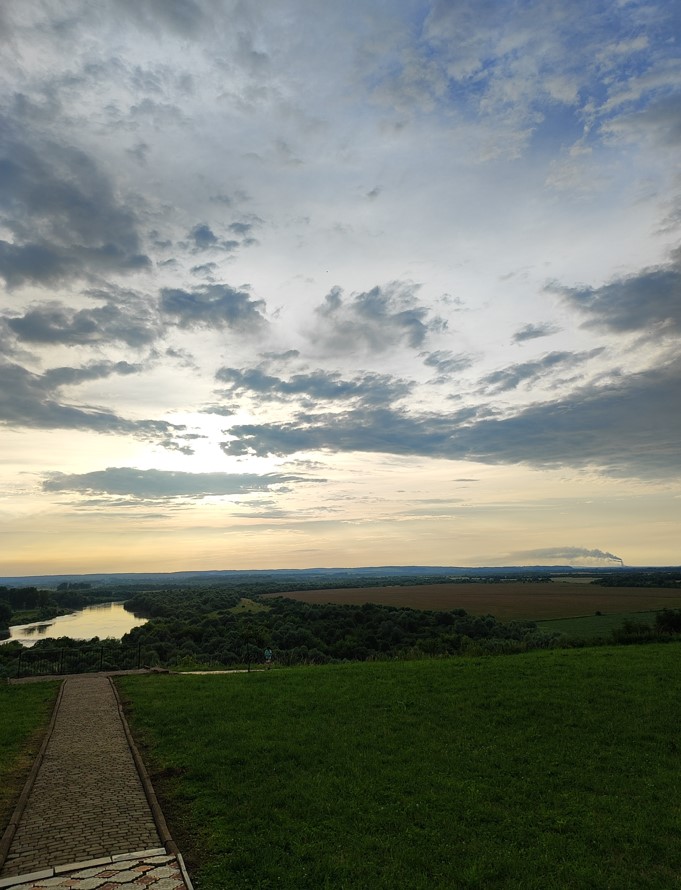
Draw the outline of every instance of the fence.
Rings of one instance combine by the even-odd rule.
[[[15,678],[109,671],[138,669],[146,665],[144,650],[140,644],[132,647],[99,645],[80,648],[68,647],[49,649],[42,647],[38,649],[24,648],[3,657],[0,663],[0,674],[4,673],[7,678]]]

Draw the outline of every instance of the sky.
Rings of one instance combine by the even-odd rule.
[[[0,575],[402,565],[676,565],[681,563],[681,8],[675,0],[347,0],[3,0],[0,12]]]

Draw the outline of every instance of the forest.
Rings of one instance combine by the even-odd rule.
[[[126,636],[132,641],[154,651],[162,662],[186,658],[201,658],[229,665],[243,662],[250,649],[260,653],[265,647],[272,648],[276,660],[287,664],[305,662],[325,663],[337,661],[428,655],[445,655],[470,650],[472,644],[487,651],[518,651],[549,646],[554,635],[541,634],[533,621],[500,622],[491,616],[473,616],[460,609],[443,612],[386,606],[367,603],[360,605],[313,605],[282,597],[268,598],[265,604],[252,595],[250,608],[242,611],[235,609],[243,593],[225,590],[199,592],[183,591],[139,595],[127,601],[126,608],[138,615],[154,617],[153,621],[135,629]]]

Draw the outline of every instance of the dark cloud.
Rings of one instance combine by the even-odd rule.
[[[549,353],[536,360],[512,365],[494,372],[481,379],[485,391],[496,393],[508,391],[515,389],[522,384],[531,385],[540,382],[551,375],[556,371],[565,372],[575,368],[603,352],[605,348],[598,348],[583,353],[555,352]]]
[[[318,370],[311,373],[298,373],[286,379],[267,374],[260,368],[242,370],[231,368],[221,368],[216,375],[217,380],[230,385],[229,395],[251,394],[269,399],[285,401],[294,398],[312,401],[358,400],[369,404],[389,404],[407,396],[411,392],[412,383],[386,375],[365,372],[350,380],[343,379],[340,373]]]
[[[158,319],[151,309],[138,301],[132,301],[119,307],[112,302],[107,302],[102,306],[75,310],[56,302],[42,305],[29,310],[22,316],[5,316],[4,320],[10,330],[22,341],[35,344],[60,344],[68,346],[104,344],[112,342],[121,342],[134,347],[146,346],[159,336],[160,328]]]
[[[381,452],[406,455],[421,454],[432,456],[447,456],[452,449],[451,440],[461,416],[457,414],[445,417],[436,414],[412,416],[406,410],[369,406],[360,406],[337,412],[300,413],[293,422],[264,425],[236,425],[228,431],[234,439],[221,445],[226,454],[241,455],[252,453],[261,456],[273,454],[282,456],[300,452],[321,450],[336,452]]]
[[[210,248],[218,245],[218,238],[212,231],[208,225],[204,224],[196,225],[190,234],[197,249],[202,250]]]
[[[238,405],[227,406],[225,405],[207,405],[201,409],[199,413],[217,415],[215,416],[231,417],[238,413],[239,408]]]
[[[0,423],[11,426],[38,429],[86,430],[109,434],[123,434],[153,440],[173,438],[185,431],[185,427],[175,425],[162,421],[147,420],[133,421],[102,408],[84,405],[77,406],[66,404],[59,398],[58,388],[72,382],[83,382],[83,373],[87,379],[88,369],[59,369],[39,375],[13,363],[0,364]],[[112,364],[111,373],[128,373],[117,369]],[[70,370],[76,379],[68,380]]]
[[[194,441],[207,438],[206,436],[199,434],[193,434],[183,433],[172,437],[167,437],[159,440],[158,445],[169,451],[177,452],[187,456],[193,455],[195,451],[191,444]]]
[[[190,241],[188,245],[182,245],[189,247],[193,253],[200,253],[204,251],[215,250],[231,253],[240,246],[240,242],[233,240],[221,240],[212,230],[209,225],[203,223],[195,226],[189,234]]]
[[[327,352],[342,354],[355,352],[359,349],[368,351],[381,352],[403,344],[415,349],[422,347],[428,334],[435,330],[442,330],[446,325],[440,318],[429,318],[430,310],[419,304],[416,298],[418,286],[410,283],[393,282],[383,287],[375,287],[369,291],[352,295],[349,299],[345,299],[341,288],[335,287],[327,294],[322,304],[315,309],[316,323],[312,333],[315,342],[322,344]]]
[[[233,439],[222,446],[227,454],[287,455],[310,450],[376,452],[479,461],[494,464],[524,463],[535,466],[592,466],[614,475],[648,478],[678,477],[681,467],[681,412],[677,409],[681,387],[681,360],[667,366],[628,376],[608,385],[584,387],[557,401],[532,405],[509,417],[488,417],[481,411],[463,410],[454,414],[414,414],[402,409],[359,407],[336,413],[299,414],[292,423],[237,425],[228,430]]]
[[[646,268],[637,273],[616,279],[600,288],[583,287],[570,289],[553,283],[548,289],[564,298],[567,303],[587,317],[586,326],[603,329],[617,333],[635,332],[651,336],[663,334],[678,335],[681,331],[681,256],[677,250],[669,264]]]
[[[224,496],[254,492],[267,492],[286,484],[313,481],[308,477],[297,475],[272,473],[268,474],[192,473],[151,469],[143,470],[126,467],[111,467],[104,470],[80,474],[52,473],[43,483],[43,489],[48,492],[71,492],[95,495],[108,495],[112,497],[129,497],[140,500],[150,500],[180,498],[202,499],[207,497]]]
[[[521,343],[530,340],[546,337],[559,332],[560,328],[550,323],[545,323],[535,324],[529,323],[514,333],[512,340],[515,343]]]
[[[281,363],[285,364],[292,360],[300,357],[300,352],[295,349],[290,349],[282,352],[266,352],[261,354],[264,359],[268,362]]]
[[[71,277],[78,276],[79,266],[74,257],[68,255],[68,252],[43,244],[32,244],[18,245],[0,240],[0,273],[10,289],[21,285],[28,281],[37,284],[57,284]]]
[[[244,291],[234,289],[226,285],[215,284],[198,287],[190,291],[177,289],[164,289],[161,293],[161,312],[171,318],[182,328],[207,327],[228,327],[241,332],[254,332],[262,328],[266,323],[262,312],[265,306],[264,301],[254,299]]]
[[[62,367],[50,369],[42,375],[42,380],[47,389],[54,389],[65,386],[77,385],[92,380],[103,379],[115,374],[126,376],[139,373],[143,370],[143,366],[139,364],[131,364],[126,361],[113,362],[105,361],[101,362],[94,362],[78,368]]]
[[[500,419],[486,419],[459,432],[455,437],[456,449],[461,448],[467,457],[493,463],[528,463],[540,466],[582,466],[593,465],[615,475],[647,478],[677,476],[681,467],[681,414],[678,410],[678,394],[681,390],[681,363],[677,362],[668,366],[624,377],[606,386],[589,386],[576,390],[568,396],[550,403],[533,405],[511,417]]]
[[[428,367],[435,369],[441,380],[446,380],[452,375],[460,372],[468,368],[472,365],[473,361],[472,357],[468,355],[459,355],[447,350],[442,350],[429,353],[421,353],[424,358],[424,364]]]
[[[253,224],[242,222],[236,222],[229,225],[229,230],[242,237],[247,236],[253,228]]]
[[[197,265],[191,268],[192,274],[210,276],[216,271],[218,267],[216,263],[212,262],[208,262],[208,263]]]
[[[24,137],[7,121],[0,121],[0,217],[3,224],[12,234],[12,239],[0,241],[0,274],[10,288],[29,282],[46,285],[75,277],[90,277],[102,272],[131,272],[151,267],[149,258],[141,252],[137,218],[115,193],[108,178],[85,152],[53,141],[49,142]]]

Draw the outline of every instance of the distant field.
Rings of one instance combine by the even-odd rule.
[[[658,610],[664,608],[681,608],[681,590],[661,588],[609,588],[575,582],[545,583],[508,582],[490,584],[476,583],[370,587],[351,589],[336,589],[289,592],[285,594],[267,594],[263,598],[281,595],[308,603],[362,604],[366,603],[434,610],[447,610],[461,608],[472,614],[489,614],[502,619],[521,618],[534,620],[594,615],[595,610],[605,613],[620,613]]]

